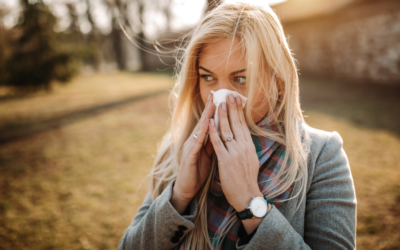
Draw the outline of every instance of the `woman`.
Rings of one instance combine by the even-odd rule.
[[[171,95],[174,102],[171,127],[161,143],[151,174],[151,189],[120,242],[119,249],[355,249],[356,207],[355,191],[347,158],[342,148],[342,140],[337,132],[330,133],[312,128],[305,124],[300,107],[297,70],[280,24],[274,12],[267,6],[258,6],[242,3],[220,5],[207,15],[193,32],[182,57],[176,85]],[[213,116],[216,108],[210,93],[221,89],[235,91],[248,98],[244,108],[242,100],[231,95],[218,108],[221,132],[219,136]]]

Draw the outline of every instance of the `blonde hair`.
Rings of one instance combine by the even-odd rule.
[[[307,172],[306,161],[306,151],[303,147],[298,126],[298,122],[304,122],[300,107],[297,69],[280,23],[275,13],[267,6],[261,6],[238,2],[231,4],[223,4],[209,12],[185,40],[186,44],[180,48],[180,55],[177,61],[177,81],[170,95],[172,117],[170,130],[165,135],[160,145],[151,173],[151,191],[153,200],[178,176],[183,146],[198,122],[204,108],[204,104],[199,94],[197,61],[202,49],[205,46],[227,38],[238,38],[244,49],[247,62],[247,87],[248,99],[245,109],[245,116],[247,124],[252,134],[270,138],[280,143],[286,147],[286,152],[282,167],[274,179],[263,191],[267,198],[273,198],[282,193],[295,184],[300,186],[304,195],[306,185],[305,181]],[[215,155],[210,173],[206,182],[196,195],[198,202],[198,212],[194,220],[195,228],[187,234],[185,240],[185,249],[214,249],[207,230],[207,197],[215,168]],[[251,113],[255,97],[260,90],[266,93],[264,101],[269,103],[268,116],[272,117],[277,125],[279,132],[264,131],[253,122]],[[220,236],[216,241],[216,249],[237,219],[234,212],[230,217],[228,222],[222,224],[218,231]]]

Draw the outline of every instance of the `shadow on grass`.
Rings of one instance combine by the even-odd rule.
[[[30,95],[3,95],[5,96],[0,96],[0,102],[5,102],[15,100],[23,99],[29,96]]]
[[[315,111],[332,115],[341,119],[347,120],[361,127],[387,130],[394,133],[400,137],[400,86],[377,85],[367,84],[357,84],[306,77],[300,77],[300,92],[302,109],[306,111],[305,114],[307,117],[307,111]],[[0,144],[2,144],[31,136],[67,125],[93,116],[128,103],[146,98],[152,97],[167,92],[164,90],[158,91],[132,97],[118,101],[72,112],[68,114],[42,121],[34,122],[22,125],[0,127]]]
[[[68,114],[46,120],[11,127],[7,126],[0,128],[0,144],[2,144],[29,137],[44,132],[64,126],[81,120],[86,119],[104,112],[117,107],[136,101],[155,96],[166,92],[166,90],[161,90],[137,96],[130,97],[119,101],[108,103],[85,109],[75,111]]]
[[[387,130],[395,134],[400,137],[400,86],[368,84],[358,84],[327,80],[323,79],[302,77],[300,80],[300,91],[302,110],[306,110],[305,114],[307,117],[307,111],[315,111],[323,113],[347,120],[361,127],[374,129]]]

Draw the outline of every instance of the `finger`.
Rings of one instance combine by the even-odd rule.
[[[197,131],[193,132],[191,136],[191,146],[193,151],[195,152],[199,152],[199,151],[203,145],[208,129],[209,123],[209,119],[205,119],[201,120],[197,126],[198,126]],[[197,137],[196,139],[193,135],[194,133]]]
[[[208,118],[212,118],[214,115],[216,106],[215,105],[213,102],[213,95],[210,94],[207,106],[206,107],[206,112],[203,112],[205,117]]]
[[[239,116],[236,98],[231,94],[230,94],[227,99],[228,113],[230,128],[233,134],[236,141],[239,142],[245,141],[245,137],[242,126]],[[237,98],[241,99],[238,97],[237,97]]]
[[[208,96],[205,106],[205,107],[202,113],[198,123],[199,123],[207,117],[210,111],[209,112],[210,104],[211,104],[213,99],[213,95],[210,93]],[[196,131],[195,129],[194,131]]]
[[[194,135],[195,133],[198,137],[199,132],[200,134],[201,128],[203,123],[209,123],[209,118],[213,117],[213,115],[215,111],[215,104],[211,101],[213,101],[213,96],[210,94],[209,93],[208,99],[206,103],[205,109],[203,111],[202,115],[193,131]],[[204,138],[201,140],[204,141]],[[194,136],[193,139],[195,139]]]
[[[252,141],[251,134],[247,125],[244,114],[244,109],[241,98],[240,97],[236,97],[237,106],[238,116],[241,126],[241,127],[245,140],[249,142]]]
[[[204,117],[200,120],[193,132],[197,137],[195,139],[193,135],[191,136],[192,146],[194,151],[197,152],[200,150],[204,143],[207,134],[209,123],[209,119],[213,116],[215,109],[215,105],[210,101],[212,101],[212,97],[209,98],[209,103],[206,108],[206,110],[202,113],[204,113]]]
[[[228,119],[228,114],[227,107],[225,102],[224,102],[220,104],[219,111],[218,110],[219,116],[220,127],[221,137],[223,142],[226,142],[229,137],[233,137],[233,135],[231,131]],[[233,145],[225,145],[229,147]],[[233,143],[228,143],[231,144]]]
[[[210,120],[209,129],[209,134],[211,142],[216,153],[218,158],[221,157],[225,157],[228,153],[226,149],[217,132],[216,125],[215,127],[214,119],[211,118]]]
[[[208,109],[210,106],[210,104],[213,104],[213,95],[210,93],[208,97],[207,102],[206,101],[205,107],[202,114],[202,118],[207,116],[208,114]]]

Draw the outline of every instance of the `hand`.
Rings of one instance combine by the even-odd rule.
[[[191,135],[184,144],[180,167],[178,175],[174,185],[173,191],[171,199],[171,204],[176,208],[178,212],[182,213],[204,183],[206,180],[209,174],[211,166],[211,156],[214,150],[210,141],[207,142],[205,146],[203,146],[209,126],[209,121],[211,117],[213,117],[215,110],[215,105],[212,101],[213,97],[210,93],[206,106],[200,119],[193,132],[197,135],[196,139]]]
[[[263,196],[258,186],[258,182],[259,160],[248,128],[245,120],[242,103],[239,97],[235,98],[231,93],[227,99],[227,103],[220,103],[219,111],[221,138],[218,135],[214,120],[210,119],[209,133],[212,144],[217,155],[221,186],[227,201],[239,212],[248,207],[252,198],[257,196],[261,197]],[[229,136],[235,138],[230,141],[226,141]],[[225,142],[220,139],[222,138]]]

